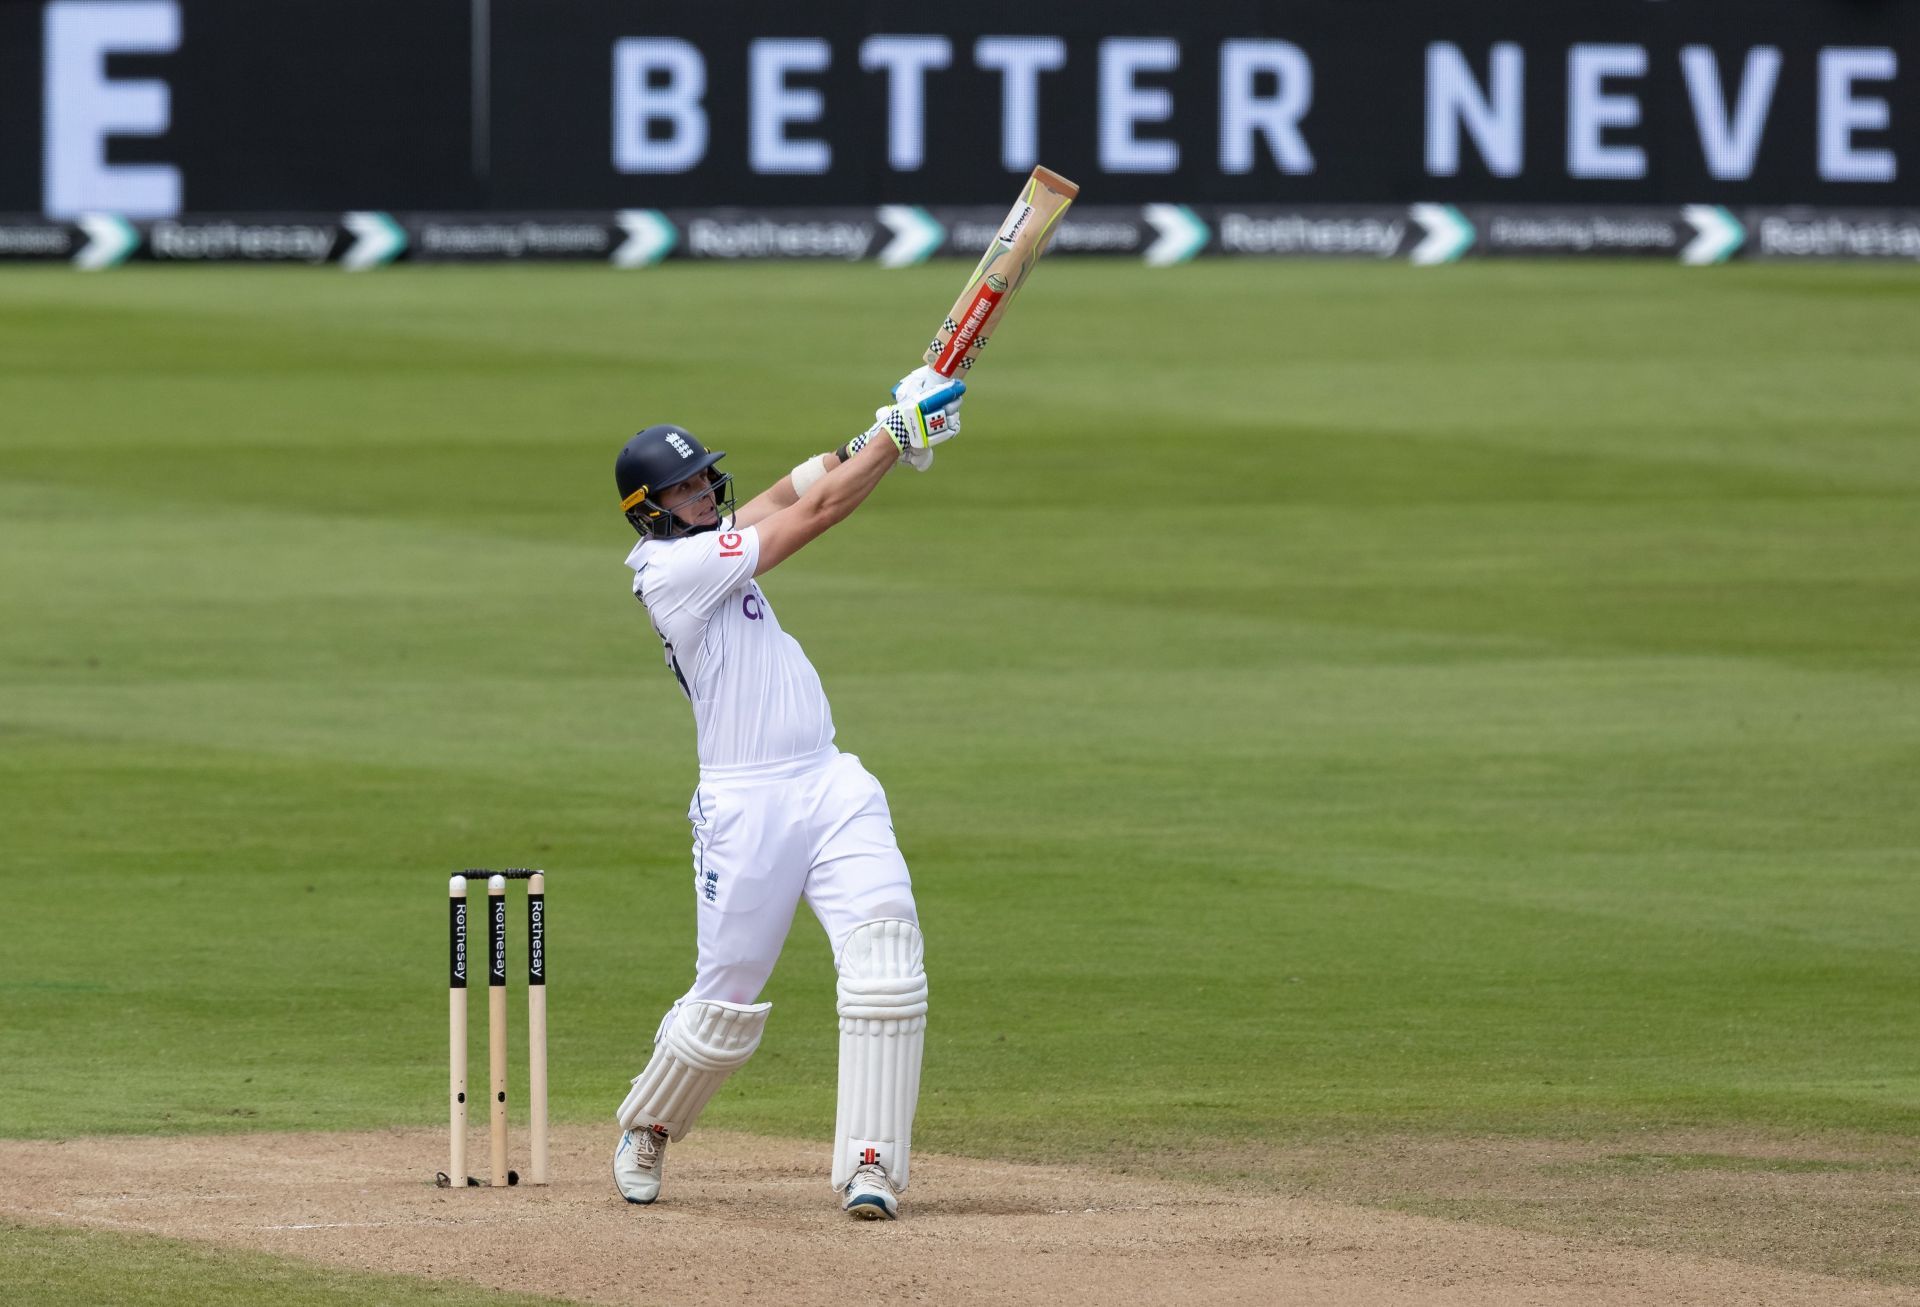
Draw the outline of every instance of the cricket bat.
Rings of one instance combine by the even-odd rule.
[[[967,374],[1049,243],[1061,216],[1079,193],[1079,186],[1045,167],[1036,167],[925,353],[924,362],[946,378]]]

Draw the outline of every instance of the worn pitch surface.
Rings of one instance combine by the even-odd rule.
[[[870,1300],[974,1303],[1468,1304],[1809,1304],[1920,1303],[1912,1290],[1715,1259],[1418,1216],[1266,1191],[1163,1181],[1083,1169],[1002,1164],[938,1155],[918,1158],[905,1219],[890,1225],[849,1222],[832,1204],[820,1146],[714,1131],[675,1146],[666,1199],[649,1209],[630,1208],[614,1194],[605,1166],[609,1132],[576,1126],[556,1133],[553,1184],[547,1188],[437,1190],[428,1179],[445,1143],[440,1131],[0,1142],[0,1166],[13,1180],[0,1204],[0,1221],[72,1224],[267,1252],[353,1269],[448,1279],[593,1303],[656,1303],[690,1307],[747,1302],[842,1304],[852,1286]]]

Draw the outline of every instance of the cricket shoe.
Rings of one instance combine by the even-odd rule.
[[[855,1170],[846,1188],[843,1211],[859,1219],[897,1219],[899,1199],[885,1169],[877,1164],[865,1164]]]
[[[613,1172],[617,1188],[627,1202],[638,1205],[652,1204],[660,1193],[664,1157],[669,1140],[664,1130],[657,1126],[625,1131],[613,1159]]]

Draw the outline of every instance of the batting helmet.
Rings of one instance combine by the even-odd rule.
[[[712,494],[717,516],[715,524],[689,526],[658,502],[659,493],[713,467],[724,457],[724,451],[708,451],[690,431],[673,424],[657,424],[640,431],[625,444],[616,459],[615,474],[623,511],[635,530],[644,537],[669,539],[715,529],[719,519],[734,512],[731,475],[714,471],[708,493]]]

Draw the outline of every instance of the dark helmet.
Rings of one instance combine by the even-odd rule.
[[[716,529],[717,523],[704,526],[688,526],[657,501],[659,493],[717,465],[725,451],[708,451],[692,433],[674,424],[656,424],[641,431],[627,442],[616,459],[615,474],[624,514],[641,536],[668,539]],[[730,474],[714,472],[710,489],[719,518],[731,514],[734,508]]]

